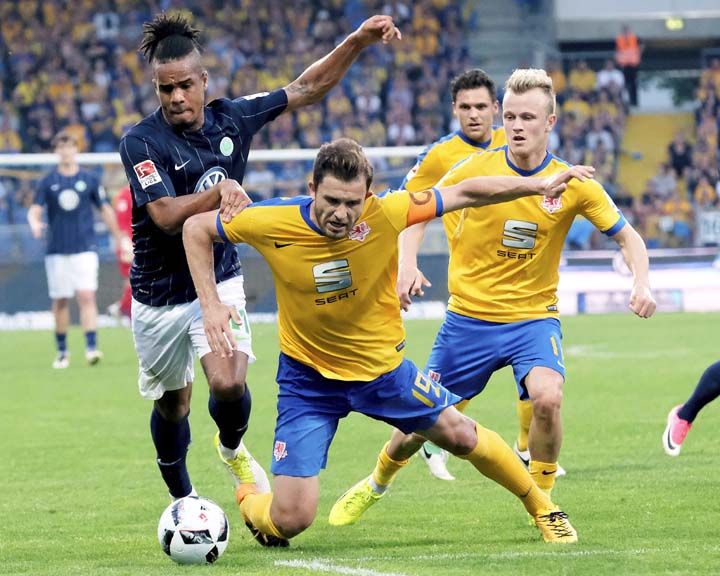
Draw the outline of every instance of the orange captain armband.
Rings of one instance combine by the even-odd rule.
[[[408,192],[409,200],[407,219],[407,226],[411,226],[417,223],[426,221],[441,215],[443,209],[442,200],[438,188],[432,187],[431,189],[417,192]]]

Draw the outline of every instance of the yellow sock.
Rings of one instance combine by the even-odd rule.
[[[467,407],[470,402],[470,400],[464,399],[454,405],[457,410],[464,413]]]
[[[391,484],[395,476],[399,471],[403,467],[410,461],[408,460],[398,461],[394,460],[388,455],[387,450],[390,442],[387,442],[379,454],[376,466],[372,474],[373,480],[380,486],[387,486]]]
[[[528,449],[528,435],[533,415],[532,404],[530,400],[523,400],[517,399],[517,411],[519,422],[519,430],[517,440],[517,446],[519,450],[524,451]]]
[[[530,474],[537,485],[541,489],[549,495],[554,485],[557,468],[557,462],[549,463],[531,460],[530,465]]]
[[[266,534],[275,536],[279,538],[288,539],[288,537],[282,534],[273,523],[270,514],[270,509],[273,496],[271,492],[264,494],[248,494],[242,501],[240,508],[243,518],[249,520],[255,528]]]
[[[476,424],[478,442],[472,452],[459,458],[469,460],[473,466],[484,475],[502,486],[520,498],[528,512],[535,516],[538,511],[552,507],[552,503],[547,495],[542,492],[533,481],[528,472],[509,446],[502,439],[497,433]]]

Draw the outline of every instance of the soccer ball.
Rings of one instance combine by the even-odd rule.
[[[174,561],[181,564],[212,564],[223,554],[227,546],[229,535],[229,523],[223,510],[211,500],[195,496],[189,496],[173,501],[162,513],[158,527],[158,538],[163,551]]]

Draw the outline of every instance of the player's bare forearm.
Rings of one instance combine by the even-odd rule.
[[[381,40],[385,43],[402,36],[395,26],[390,16],[373,16],[365,22],[330,53],[311,65],[295,80],[285,87],[288,98],[287,112],[318,102],[343,78],[349,68],[363,49]]]
[[[428,223],[429,222],[425,221],[413,225],[405,229],[400,235],[398,240],[399,250],[399,265],[402,267],[417,267],[417,255],[421,246]]]
[[[42,207],[38,204],[32,204],[28,210],[27,219],[30,226],[32,235],[36,238],[40,238],[42,232],[46,226],[42,219]]]
[[[164,232],[170,235],[175,235],[182,232],[184,223],[192,216],[218,208],[220,200],[219,192],[214,187],[204,192],[176,197],[163,197],[147,204],[148,213],[156,225]]]
[[[633,275],[633,283],[629,306],[636,315],[642,318],[649,318],[654,314],[657,305],[651,291],[649,277],[649,259],[643,239],[631,225],[626,224],[613,238],[619,245],[624,258]]]
[[[575,178],[582,182],[594,176],[594,168],[587,166],[577,165],[550,176],[539,178],[529,178],[510,176],[479,176],[466,179],[456,184],[439,188],[443,202],[443,211],[447,212],[468,207],[478,207],[506,202],[529,196],[539,195],[555,198],[559,197],[565,190],[569,181]]]
[[[109,231],[115,240],[116,244],[119,244],[122,234],[119,228],[115,214],[113,210],[109,204],[102,204],[100,211],[101,218],[102,218]]]
[[[219,302],[219,298],[215,279],[214,266],[213,241],[220,239],[215,226],[218,210],[194,215],[186,220],[182,228],[183,243],[191,275],[200,303],[203,308]]]

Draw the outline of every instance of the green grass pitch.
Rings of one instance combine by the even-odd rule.
[[[231,523],[230,545],[218,563],[209,567],[179,567],[162,553],[156,538],[157,520],[169,500],[155,465],[148,425],[150,404],[137,395],[137,367],[129,330],[102,329],[98,337],[106,359],[94,369],[82,364],[82,335],[77,327],[70,333],[71,367],[63,372],[51,370],[53,338],[49,332],[6,332],[1,334],[0,466],[3,490],[0,502],[0,575],[134,575],[203,574],[243,576],[274,574],[352,574],[359,576],[573,574],[711,574],[720,571],[717,435],[720,403],[710,405],[699,417],[678,459],[665,456],[660,440],[669,408],[687,398],[703,369],[718,358],[718,314],[662,314],[644,321],[628,315],[567,317],[563,321],[565,358],[568,374],[563,403],[564,443],[560,461],[569,473],[557,483],[553,498],[567,511],[579,533],[578,545],[555,547],[544,544],[538,532],[527,525],[523,507],[514,497],[478,474],[466,461],[450,460],[456,482],[435,481],[419,458],[409,464],[382,503],[375,507],[355,527],[331,528],[325,519],[335,498],[372,469],[377,452],[391,431],[387,426],[355,414],[342,422],[330,452],[328,469],[321,474],[321,499],[316,523],[284,550],[264,550],[253,541],[240,520],[229,478],[212,450],[214,426],[206,410],[207,387],[202,375],[196,381],[191,418],[193,439],[188,462],[196,489],[225,508]],[[255,403],[246,442],[261,463],[269,467],[275,412],[276,326],[255,325],[254,335],[257,360],[248,373]],[[495,375],[484,393],[469,406],[468,413],[512,443],[516,434],[515,389],[509,368]],[[423,365],[439,321],[408,321],[408,357]]]

